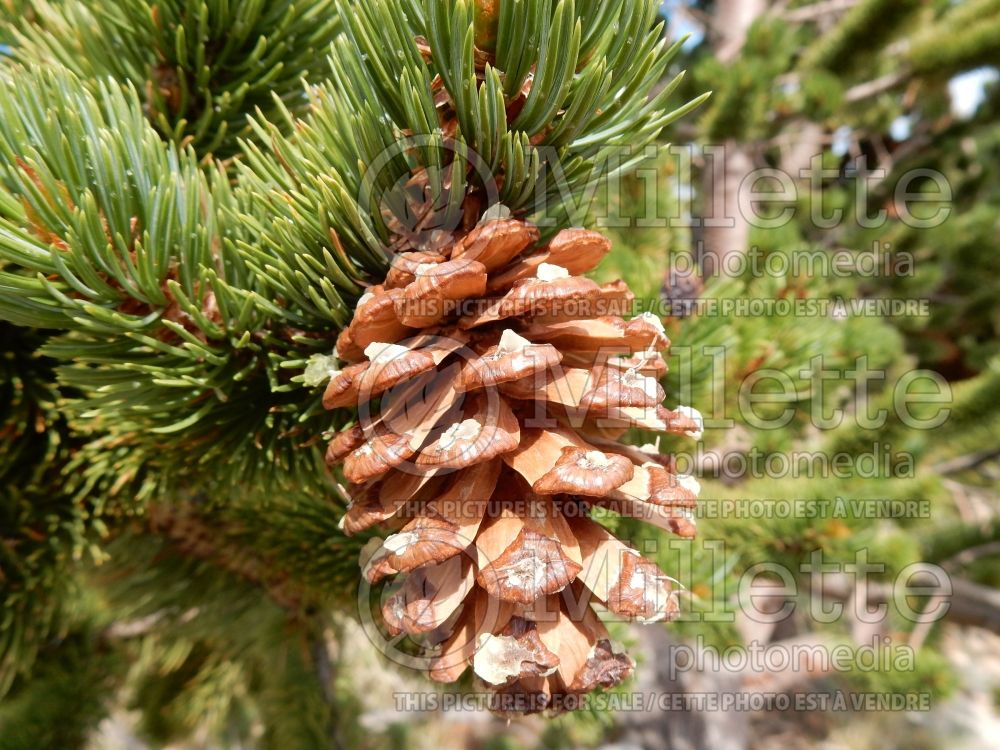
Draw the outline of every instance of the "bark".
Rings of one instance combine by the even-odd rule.
[[[745,179],[754,169],[754,161],[747,145],[729,139],[707,160],[703,181],[703,188],[706,205],[700,252],[703,271],[707,277],[727,275],[726,256],[748,252],[751,228],[750,218],[744,215],[740,207],[740,189]]]
[[[751,225],[745,216],[741,215],[739,200],[741,183],[754,168],[753,151],[749,145],[727,140],[722,152],[707,160],[703,180],[703,192],[706,207],[701,243],[698,252],[704,274],[708,277],[725,273],[725,257],[734,253],[747,253],[749,246]],[[723,62],[735,62],[745,43],[747,32],[755,20],[767,11],[767,0],[718,0],[712,23],[712,42],[716,57]]]

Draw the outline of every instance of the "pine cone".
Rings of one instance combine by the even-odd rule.
[[[671,473],[668,460],[616,442],[630,427],[699,437],[702,418],[691,409],[666,410],[659,378],[667,369],[661,353],[669,344],[660,320],[649,314],[625,320],[634,298],[624,282],[600,285],[584,277],[611,248],[598,232],[566,229],[539,250],[537,228],[517,219],[499,219],[480,225],[449,248],[398,254],[386,279],[360,300],[353,321],[337,341],[337,355],[350,364],[333,376],[323,399],[326,408],[359,407],[359,423],[331,440],[329,463],[342,465],[352,501],[341,526],[350,535],[382,523],[395,532],[369,549],[363,573],[369,583],[405,575],[381,611],[389,633],[422,637],[433,657],[429,674],[435,680],[452,683],[470,666],[492,693],[494,709],[515,713],[561,707],[566,697],[617,684],[631,673],[633,662],[616,648],[592,606],[641,622],[668,620],[678,613],[675,589],[665,574],[589,517],[593,506],[636,517],[683,536],[693,535],[697,481]]]

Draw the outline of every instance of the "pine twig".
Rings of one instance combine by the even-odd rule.
[[[943,475],[956,474],[965,471],[975,469],[987,462],[995,458],[1000,457],[1000,446],[968,455],[958,457],[938,464],[932,467],[931,471],[935,473]]]
[[[858,4],[859,0],[824,0],[810,5],[789,10],[782,15],[783,20],[792,23],[807,23],[821,19],[825,16],[841,13],[850,9]]]
[[[909,71],[896,71],[889,74],[855,86],[846,91],[844,98],[847,103],[857,103],[890,91],[904,84],[910,77]]]

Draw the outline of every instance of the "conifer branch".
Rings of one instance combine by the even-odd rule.
[[[281,0],[277,2],[230,2],[226,0],[126,0],[110,3],[99,0],[30,0],[12,39],[13,59],[23,64],[40,63],[64,66],[93,84],[109,77],[140,92],[144,112],[166,138],[178,144],[192,144],[200,155],[232,156],[237,152],[236,139],[249,133],[245,114],[256,107],[271,108],[272,94],[293,108],[301,107],[300,80],[322,72],[324,51],[339,31],[340,17],[333,10],[333,0]]]

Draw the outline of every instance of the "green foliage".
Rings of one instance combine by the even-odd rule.
[[[213,259],[213,243],[218,243],[210,184],[190,151],[180,153],[164,145],[143,120],[136,97],[102,85],[97,98],[84,91],[80,81],[67,73],[40,70],[8,71],[0,85],[3,126],[0,143],[3,159],[3,208],[4,284],[3,317],[19,325],[102,333],[139,331],[149,327],[149,318],[169,306],[167,281],[174,280],[175,290],[189,309],[208,291],[210,281],[200,273]],[[218,338],[220,333],[199,309],[189,310],[202,334]]]
[[[502,202],[516,214],[548,219],[547,232],[574,221],[572,206],[603,176],[628,168],[633,160],[609,165],[610,155],[627,143],[641,159],[641,149],[667,125],[700,104],[700,98],[669,112],[664,109],[680,79],[647,99],[680,47],[664,42],[659,25],[651,28],[656,4],[649,1],[602,5],[600,12],[579,13],[572,0],[504,3],[499,28],[498,56],[494,62],[478,62],[473,44],[471,3],[433,0],[423,4],[363,0],[355,5],[344,35],[333,46],[331,79],[310,91],[311,113],[286,137],[277,126],[261,121],[254,125],[261,146],[246,143],[247,158],[239,167],[240,220],[253,227],[256,247],[242,247],[255,267],[270,269],[271,293],[302,301],[303,316],[328,322],[343,322],[344,305],[330,293],[316,294],[316,275],[326,268],[355,283],[361,273],[378,280],[390,251],[429,247],[446,240],[466,217],[464,208]],[[538,63],[529,95],[520,93],[530,66]],[[503,44],[515,34],[528,44]],[[387,46],[379,30],[389,30],[393,41]],[[427,40],[423,49],[414,41],[418,36]],[[360,266],[351,270],[344,255]]]
[[[1000,4],[994,0],[969,0],[963,3],[951,4],[936,25],[916,36],[906,55],[917,73],[935,76],[980,66],[1000,63]]]
[[[124,668],[120,655],[101,640],[100,633],[86,627],[74,630],[46,647],[29,679],[17,684],[0,706],[0,750],[38,750],[42,748],[73,750],[86,747],[89,734],[110,709],[110,697],[120,684]]]
[[[605,521],[626,538],[654,547],[660,566],[691,586],[681,600],[684,611],[697,616],[674,627],[684,636],[701,638],[719,649],[744,643],[735,625],[740,608],[735,595],[745,572],[763,561],[797,571],[818,551],[828,563],[851,563],[860,548],[886,569],[879,579],[889,582],[895,573],[920,560],[944,561],[966,548],[990,543],[993,535],[961,523],[952,507],[948,477],[939,476],[936,465],[995,444],[995,406],[987,406],[995,379],[992,370],[955,390],[951,419],[942,427],[930,431],[910,428],[897,417],[891,386],[913,365],[895,325],[911,323],[866,317],[775,318],[763,315],[694,314],[672,322],[667,331],[675,342],[665,385],[670,401],[695,405],[710,419],[704,447],[740,457],[759,450],[755,468],[762,471],[769,458],[802,455],[860,457],[877,443],[914,455],[917,476],[894,474],[903,455],[891,456],[890,471],[853,479],[805,476],[727,475],[711,479],[714,466],[683,440],[663,447],[664,452],[683,451],[687,464],[701,476],[706,517],[699,520],[699,539],[689,542],[653,533],[643,524],[612,517]],[[654,301],[657,282],[667,278],[679,250],[690,246],[688,230],[674,226],[621,232],[603,273],[641,278],[637,288],[645,304]],[[856,281],[794,275],[753,277],[713,280],[700,295],[703,301],[719,303],[778,299],[823,300],[859,295]],[[872,395],[871,409],[888,408],[890,422],[881,430],[852,428],[850,416],[842,430],[818,431],[811,422],[816,409],[861,408],[849,379],[826,380],[821,393],[810,376],[818,357],[824,368],[844,374],[864,354],[873,370],[887,370],[887,389]],[[955,683],[949,666],[931,641],[917,656],[914,670],[850,670],[836,684],[850,690],[898,692],[930,691],[937,699],[947,696]],[[753,230],[751,240],[760,250],[757,267],[765,267],[769,255],[826,254],[829,238],[795,222],[780,230]],[[793,418],[780,428],[764,429],[754,421],[738,390],[759,372],[787,377],[795,397],[752,412],[773,419],[790,407]],[[933,517],[873,518],[851,512],[851,500],[929,500]],[[807,627],[838,643],[853,643],[842,622],[819,627],[802,614],[787,626],[799,633]],[[794,502],[800,510],[788,516],[726,514],[723,502],[744,509],[755,500],[763,508]],[[962,574],[986,582],[994,582],[995,558],[963,569]],[[796,607],[803,613],[814,595],[808,575],[797,575]],[[934,233],[958,243],[953,221],[936,232],[907,231],[915,241],[930,244]],[[911,623],[895,616],[890,626],[898,641],[914,627]],[[656,216],[686,216],[685,207],[657,205]],[[976,487],[990,486],[995,463],[984,465]],[[985,275],[980,267],[971,269],[967,289],[988,294],[970,275]],[[626,199],[645,207],[646,200],[641,189],[626,192]],[[835,190],[824,190],[821,200],[839,202]],[[927,272],[941,272],[947,265],[929,262]],[[973,484],[968,472],[949,478]],[[841,497],[846,504],[833,512],[830,503]],[[969,201],[984,193],[967,186]],[[724,367],[711,354],[725,350]],[[944,158],[969,159],[950,149]],[[727,430],[713,420],[732,419]],[[847,245],[866,248],[869,239]],[[711,116],[701,126],[712,128]]]
[[[694,72],[698,83],[718,92],[702,122],[702,128],[706,136],[714,142],[732,138],[745,139],[763,136],[772,125],[773,118],[784,109],[782,102],[784,95],[780,88],[775,86],[775,79],[789,69],[801,39],[801,34],[778,19],[762,19],[755,22],[748,32],[746,44],[738,66],[710,57],[704,58]]]
[[[0,488],[0,615],[0,695],[7,690],[17,676],[31,667],[39,650],[63,625],[64,603],[75,588],[69,570],[72,561],[87,549],[90,527],[83,507],[69,501],[59,486],[58,467],[67,457],[69,435],[56,409],[57,394],[53,386],[52,363],[35,354],[42,339],[39,333],[4,323],[0,325]]]
[[[295,388],[281,366],[333,345],[281,327],[271,318],[281,305],[255,292],[255,279],[232,244],[234,231],[220,225],[221,207],[232,201],[228,184],[218,173],[203,171],[194,153],[164,144],[144,119],[136,95],[103,85],[97,97],[87,92],[72,74],[44,71],[16,71],[0,85],[0,107],[5,113],[0,139],[6,190],[0,198],[5,216],[0,221],[1,289],[0,315],[13,323],[63,331],[46,342],[42,352],[60,363],[58,379],[76,395],[62,405],[78,430],[90,434],[110,433],[130,450],[134,467],[147,458],[160,467],[159,481],[179,479],[184,471],[200,469],[222,480],[230,468],[244,479],[255,474],[322,477],[320,451],[299,447],[328,427],[327,417],[311,431],[300,425],[320,412],[318,400],[289,395]],[[100,480],[93,473],[105,464],[117,482],[139,470],[125,470],[108,451],[88,464],[87,489]]]
[[[924,5],[923,0],[860,0],[832,30],[818,38],[803,54],[801,62],[802,69],[824,68],[842,75],[848,75],[865,65],[887,42],[900,35],[907,27],[907,23]]]
[[[57,392],[53,386],[52,362],[38,355],[36,351],[45,338],[38,332],[1,323],[0,331],[0,402],[3,406],[0,415],[0,481],[7,487],[25,489],[36,487],[45,477],[46,464],[55,458],[54,453],[58,451],[59,433],[48,430],[50,420],[58,420],[56,409]]]
[[[940,176],[937,182],[915,181],[909,188],[914,191],[928,190],[928,200],[936,201],[943,179],[951,198],[928,204],[931,216],[942,208],[949,213],[944,221],[927,222],[933,226],[919,228],[900,223],[856,233],[850,244],[865,247],[877,242],[891,247],[896,254],[906,253],[914,259],[910,272],[866,283],[869,290],[903,299],[924,299],[932,302],[929,316],[899,320],[898,325],[906,335],[908,348],[918,356],[921,363],[954,377],[967,377],[983,370],[999,352],[1000,321],[995,304],[997,288],[992,282],[1000,268],[996,255],[989,250],[997,235],[997,204],[1000,200],[1000,128],[996,125],[995,108],[999,97],[994,89],[974,120],[951,122],[938,136],[934,145],[898,162],[886,182],[890,186],[917,170]],[[882,191],[874,197],[877,204],[890,204],[894,198]]]
[[[206,732],[222,744],[255,740],[263,748],[326,747],[330,736],[346,719],[327,695],[329,679],[320,668],[330,627],[329,612],[353,610],[357,584],[357,558],[365,538],[347,540],[336,527],[337,514],[327,503],[303,495],[275,498],[239,493],[230,499],[215,498],[211,505],[196,496],[189,503],[151,508],[149,522],[133,522],[107,546],[108,562],[89,571],[88,583],[101,592],[104,606],[119,624],[106,634],[130,664],[125,685],[131,708],[139,712],[138,732],[157,747],[199,731]],[[256,726],[264,726],[263,736],[256,736]]]
[[[270,114],[276,112],[273,96],[296,110],[302,106],[300,79],[317,76],[325,70],[323,53],[337,33],[339,19],[330,0],[263,2],[256,0],[127,0],[119,3],[100,0],[33,0],[23,3],[31,11],[15,33],[13,58],[19,62],[64,66],[95,87],[109,77],[140,92],[145,113],[165,138],[180,144],[193,144],[199,155],[233,156],[238,150],[236,139],[248,134],[247,114],[260,107]]]

